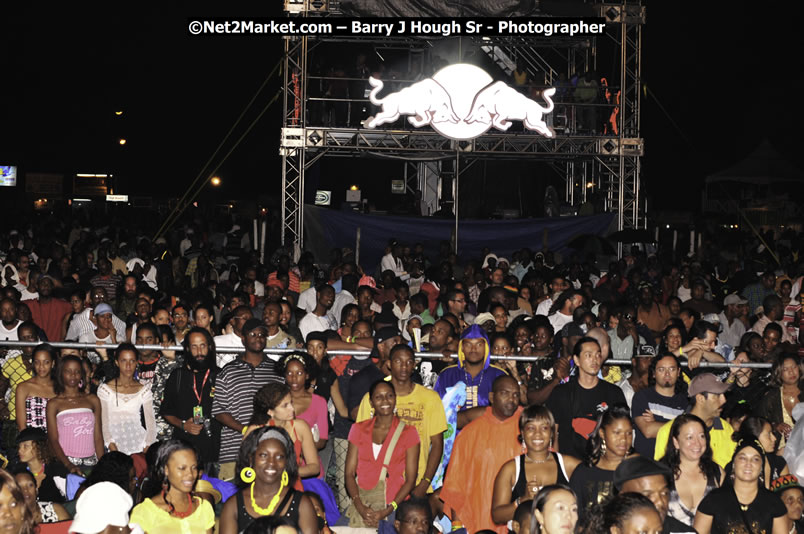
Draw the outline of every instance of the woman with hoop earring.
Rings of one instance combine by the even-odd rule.
[[[318,524],[315,509],[310,499],[301,492],[293,488],[299,473],[293,444],[287,432],[282,427],[260,427],[250,433],[244,440],[240,448],[236,471],[239,475],[241,490],[225,504],[220,517],[220,534],[239,534],[246,530],[252,522],[262,517],[271,516],[288,519],[304,534],[318,534]]]

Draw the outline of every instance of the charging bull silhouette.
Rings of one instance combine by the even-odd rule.
[[[478,122],[491,125],[500,130],[505,131],[511,126],[511,120],[521,120],[526,128],[539,132],[548,137],[553,137],[554,133],[542,119],[543,114],[551,112],[555,107],[551,97],[555,92],[556,88],[549,88],[542,92],[543,99],[548,103],[548,107],[544,107],[523,95],[503,82],[498,81],[490,84],[479,92],[475,97],[470,112],[464,120],[468,123]]]
[[[376,98],[385,84],[380,80],[370,76],[369,83],[373,88],[369,96],[371,102],[378,106],[382,106],[382,111],[364,121],[364,125],[369,128],[374,128],[382,124],[394,122],[402,115],[411,115],[408,119],[411,124],[418,127],[434,122],[450,122],[454,124],[460,123],[460,118],[454,113],[450,96],[441,84],[430,78],[425,79],[393,93],[387,95],[381,99]]]

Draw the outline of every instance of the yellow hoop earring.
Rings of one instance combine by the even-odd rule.
[[[256,474],[254,470],[250,467],[246,467],[241,470],[240,475],[241,480],[245,483],[248,484],[252,483],[256,478]]]
[[[289,476],[286,470],[282,473],[281,484],[283,486],[287,486],[289,483]]]

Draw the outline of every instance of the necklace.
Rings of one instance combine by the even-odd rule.
[[[162,492],[162,496],[165,501],[172,509],[171,515],[181,519],[185,518],[189,516],[193,513],[193,505],[192,496],[189,492],[187,495],[188,499],[188,509],[184,512],[180,512],[176,510],[171,503],[167,500],[167,496],[164,490]]]
[[[526,453],[525,457],[525,460],[527,463],[540,464],[546,463],[552,460],[552,456],[548,452],[547,456],[543,459],[541,460],[537,460],[531,459]]]
[[[283,488],[287,486],[289,479],[287,471],[284,471],[282,475],[280,486],[276,493],[271,499],[267,508],[263,508],[258,505],[254,497],[254,490],[255,482],[252,482],[250,488],[250,498],[252,507],[254,511],[263,516],[271,515],[275,510],[279,501]]]

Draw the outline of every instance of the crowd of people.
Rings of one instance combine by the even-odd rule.
[[[797,477],[804,475],[804,415],[801,236],[738,259],[713,246],[687,258],[635,249],[601,269],[593,256],[523,248],[507,259],[485,248],[475,257],[458,257],[445,243],[428,258],[421,243],[403,244],[391,238],[379,266],[357,265],[350,250],[334,249],[328,259],[303,251],[295,261],[282,247],[263,262],[237,224],[225,231],[197,220],[154,241],[110,226],[84,227],[53,220],[5,232],[0,241],[0,341],[27,341],[26,346],[0,344],[0,413],[4,470],[0,470],[0,526],[9,532],[282,533],[326,534],[342,526],[404,533],[455,532],[479,533],[793,533],[803,528],[804,491]]]

